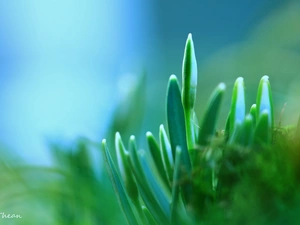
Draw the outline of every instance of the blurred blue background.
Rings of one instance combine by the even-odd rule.
[[[47,161],[47,153],[45,146],[47,138],[71,139],[80,136],[86,136],[93,139],[99,139],[103,134],[111,113],[116,103],[118,93],[115,91],[117,76],[128,73],[133,73],[139,65],[142,65],[142,57],[146,56],[151,28],[147,15],[150,7],[135,0],[125,1],[114,1],[90,0],[86,1],[58,0],[27,0],[23,1],[13,0],[11,1],[0,1],[0,106],[0,139],[5,146],[19,151],[33,161]]]
[[[287,102],[285,124],[294,123],[300,111],[298,94],[300,63],[300,8],[299,1],[262,0],[228,1],[213,0],[189,1],[178,0],[172,1],[102,0],[72,1],[68,0],[12,0],[0,2],[0,139],[3,146],[16,151],[32,162],[49,163],[49,157],[46,145],[48,139],[62,139],[71,140],[81,135],[99,142],[105,134],[112,112],[127,90],[144,68],[147,72],[147,110],[144,125],[149,130],[156,130],[160,123],[164,123],[164,95],[168,76],[174,72],[180,78],[184,44],[188,33],[192,33],[195,44],[199,70],[198,112],[201,116],[202,103],[206,101],[212,89],[221,81],[225,81],[228,87],[226,102],[223,112],[225,118],[230,100],[230,89],[237,76],[244,76],[249,97],[249,106],[255,99],[255,93],[260,77],[269,74],[277,106],[277,118],[285,102]],[[224,119],[220,120],[220,126],[224,124]]]

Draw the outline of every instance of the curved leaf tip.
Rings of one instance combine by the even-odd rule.
[[[198,73],[197,68],[197,63],[195,53],[194,45],[191,34],[189,34],[186,43],[184,51],[184,55],[182,67],[182,88],[183,88],[182,92],[182,96],[183,106],[184,104],[186,108],[193,108],[195,103],[196,96],[197,80]]]
[[[236,132],[236,128],[244,121],[245,113],[245,95],[244,82],[244,78],[240,77],[238,77],[235,82],[234,84],[232,96],[232,100],[230,112],[230,119],[229,136],[233,135],[234,132]]]
[[[177,80],[177,79],[176,75],[172,74],[169,79],[169,81],[176,82]]]
[[[268,75],[264,75],[261,79],[263,81],[269,81],[269,76]]]
[[[244,80],[244,78],[242,77],[238,77],[236,80],[236,82],[243,82]]]
[[[133,135],[130,136],[130,141],[135,141],[135,136]]]
[[[116,138],[120,138],[120,133],[118,132],[116,132],[115,136]]]
[[[218,85],[218,89],[221,91],[225,91],[226,87],[225,83],[221,83]]]
[[[147,133],[146,131],[146,137],[148,138],[152,136],[152,134],[149,130]]]
[[[159,130],[164,130],[164,125],[162,123],[159,127]]]
[[[256,116],[257,114],[257,119],[259,118],[263,111],[267,110],[268,111],[270,115],[269,118],[269,122],[272,128],[274,125],[274,115],[273,108],[274,110],[273,104],[273,100],[272,96],[271,87],[269,80],[269,76],[265,75],[260,80],[257,94],[257,98],[256,102],[257,108]]]
[[[226,87],[224,83],[220,83],[214,90],[211,96],[207,106],[206,109],[198,134],[198,143],[200,146],[204,146],[210,143],[211,138],[214,136],[215,130],[220,108],[222,102]]]

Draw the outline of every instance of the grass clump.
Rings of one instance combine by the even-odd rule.
[[[115,146],[118,166],[115,165],[105,140],[103,140],[102,147],[108,171],[121,207],[127,219],[128,224],[222,224],[226,222],[230,224],[275,224],[288,223],[293,224],[298,221],[297,216],[300,210],[299,197],[300,159],[299,154],[300,124],[289,128],[275,127],[274,122],[273,101],[271,87],[268,76],[263,76],[259,82],[256,101],[248,111],[245,107],[245,86],[243,77],[237,78],[234,84],[230,109],[224,130],[217,130],[216,126],[226,88],[225,83],[220,83],[213,91],[204,109],[204,114],[203,118],[197,118],[195,111],[195,103],[197,88],[197,66],[194,46],[191,34],[189,34],[185,47],[182,72],[182,79],[183,83],[181,88],[176,75],[171,75],[168,84],[166,96],[166,102],[167,130],[163,124],[159,127],[158,139],[149,131],[146,135],[148,148],[138,148],[134,136],[131,136],[126,147],[119,132],[115,134]]]

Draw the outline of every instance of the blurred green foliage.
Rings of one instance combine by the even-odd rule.
[[[300,109],[299,97],[300,83],[300,32],[299,28],[300,18],[300,5],[299,1],[288,1],[270,14],[255,27],[243,41],[227,46],[208,57],[198,65],[198,69],[199,77],[198,84],[201,95],[198,91],[197,100],[198,107],[205,101],[213,88],[220,82],[225,82],[229,89],[237,77],[241,76],[245,78],[246,86],[246,92],[249,99],[247,102],[247,108],[250,108],[250,103],[254,102],[256,95],[258,81],[262,75],[268,75],[272,81],[272,89],[275,106],[275,116],[278,124],[279,115],[285,103],[288,103],[282,118],[285,125],[295,123]],[[220,123],[225,123],[226,113],[229,109],[226,106],[230,104],[230,94],[225,97],[225,106],[221,114],[224,116]],[[204,112],[200,107],[196,109],[200,114]],[[196,48],[196,52],[201,53],[201,49]]]
[[[117,204],[116,198],[108,181],[108,176],[103,171],[102,166],[97,166],[92,162],[91,148],[95,148],[91,142],[80,138],[73,146],[65,146],[61,144],[52,144],[50,149],[53,157],[53,162],[54,166],[49,167],[31,166],[18,160],[14,163],[6,159],[5,162],[1,162],[1,171],[0,175],[1,185],[1,212],[8,214],[18,214],[22,216],[22,219],[2,219],[0,215],[1,224],[39,224],[72,224],[84,225],[101,224],[122,224],[123,217]],[[97,158],[101,159],[100,155],[96,154]]]

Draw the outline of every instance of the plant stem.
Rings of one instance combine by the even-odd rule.
[[[193,110],[189,109],[185,109],[185,118],[186,132],[187,146],[189,151],[193,149],[194,147],[195,139],[194,130],[192,122]]]

